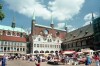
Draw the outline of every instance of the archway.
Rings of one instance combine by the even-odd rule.
[[[39,53],[39,51],[37,50],[35,50],[34,53]]]
[[[49,53],[49,51],[45,51],[45,53]]]

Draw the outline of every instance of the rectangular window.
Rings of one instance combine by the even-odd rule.
[[[25,51],[25,48],[23,48],[23,51]]]
[[[42,47],[44,47],[44,44],[42,44]]]
[[[47,47],[47,44],[45,44],[45,47]]]
[[[50,45],[50,48],[52,48],[52,45]]]
[[[82,45],[86,45],[86,41],[82,41]]]
[[[55,47],[56,49],[56,44]]]
[[[3,51],[3,47],[2,48],[1,46],[0,51]]]
[[[42,44],[40,44],[40,47],[42,47]]]
[[[61,48],[60,44],[59,47],[60,48]]]
[[[37,47],[39,47],[39,44],[37,44]]]
[[[81,42],[77,42],[77,46],[80,47],[81,46]]]
[[[34,47],[36,47],[36,44],[34,44]]]
[[[49,45],[48,43],[48,47],[49,49]]]
[[[20,51],[22,51],[22,48],[20,48]]]

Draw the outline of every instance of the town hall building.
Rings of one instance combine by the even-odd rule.
[[[42,54],[49,53],[47,54],[52,53],[56,53],[60,52],[61,48],[61,44],[63,39],[64,39],[67,32],[67,28],[65,24],[65,29],[63,29],[55,28],[52,16],[51,18],[51,22],[50,26],[46,26],[37,24],[35,19],[35,15],[33,15],[33,17],[31,25],[31,33],[29,37],[29,38],[31,45],[31,53],[34,54]]]

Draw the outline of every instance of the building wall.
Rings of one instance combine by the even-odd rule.
[[[65,37],[66,33],[66,30],[63,30],[55,28],[56,27],[53,28],[49,26],[45,26],[37,24],[34,24],[37,22],[34,20],[35,21],[31,20],[33,21],[31,27],[32,25],[31,30],[31,34],[29,38],[29,40],[31,44],[31,53],[36,54],[38,54],[34,51],[39,51],[37,52],[41,54],[41,51],[45,52],[43,54],[52,52],[56,53],[54,52],[59,52],[61,49],[61,45],[62,41]]]
[[[22,54],[26,54],[26,50],[27,46],[26,48],[26,43],[22,42],[18,42],[8,41],[0,41],[0,53],[7,54],[16,54],[14,53]]]
[[[48,34],[48,36],[45,40],[43,36],[39,35],[35,38],[33,38],[33,44],[32,53],[35,54],[36,54],[35,51],[39,51],[37,52],[40,53],[40,51],[44,51],[43,55],[44,53],[45,55],[46,51],[49,51],[50,54],[51,51],[55,51],[53,52],[58,51],[59,52],[61,48],[60,49],[61,42],[62,42],[60,38],[55,38],[55,41],[50,34],[49,36]],[[34,36],[33,35],[33,37],[34,37]]]
[[[3,28],[0,28],[0,53],[5,54],[5,53],[8,54],[16,54],[14,53],[21,54],[26,54],[27,46],[27,42],[25,37],[26,33],[23,31],[17,29],[22,29],[20,28],[15,27],[17,28],[11,28],[10,26],[6,26],[0,25],[0,27],[3,26]],[[12,30],[13,29],[15,30]]]

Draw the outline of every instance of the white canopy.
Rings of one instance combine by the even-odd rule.
[[[63,54],[72,54],[76,51],[63,51]]]

